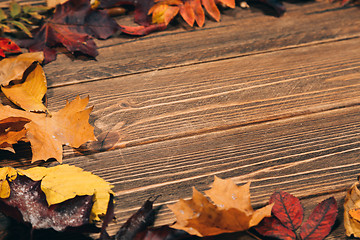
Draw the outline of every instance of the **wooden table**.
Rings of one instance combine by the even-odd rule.
[[[122,34],[105,41],[98,41],[99,55],[95,61],[84,57],[76,58],[66,53],[59,54],[57,60],[44,67],[48,82],[48,107],[55,112],[63,107],[66,99],[71,100],[78,96],[90,96],[90,105],[95,106],[89,121],[95,126],[95,133],[104,142],[98,146],[87,144],[81,150],[64,147],[64,163],[74,165],[97,174],[115,186],[117,223],[109,226],[109,233],[114,234],[122,223],[151,196],[161,195],[156,205],[174,203],[180,198],[190,198],[193,185],[200,191],[208,189],[215,175],[222,178],[232,178],[238,185],[251,181],[252,202],[256,208],[264,205],[274,190],[284,190],[300,198],[308,215],[317,203],[331,196],[335,196],[339,205],[339,214],[335,229],[326,239],[346,239],[342,221],[342,205],[346,190],[356,180],[360,169],[360,14],[358,6],[342,7],[322,1],[299,4],[285,4],[288,10],[282,18],[265,15],[260,11],[235,9],[224,11],[220,24],[207,19],[205,27],[191,29],[179,26],[170,26],[167,30],[142,37],[131,37]],[[22,150],[15,156],[1,152],[1,164],[25,168],[30,166],[29,150]],[[173,215],[165,206],[158,216],[156,224],[170,224],[175,220]],[[252,239],[249,235],[233,234],[220,239]],[[55,161],[47,166],[57,165]],[[128,18],[120,18],[120,23]]]

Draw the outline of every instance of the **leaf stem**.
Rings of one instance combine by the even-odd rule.
[[[249,231],[248,230],[244,231],[250,236],[257,240],[263,240],[257,236]]]

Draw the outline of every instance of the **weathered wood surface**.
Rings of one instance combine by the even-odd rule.
[[[326,2],[316,2],[299,5],[287,4],[288,11],[281,19],[259,13],[237,9],[225,11],[221,23],[208,21],[203,29],[189,30],[173,27],[168,30],[139,38],[120,36],[104,41],[97,41],[100,47],[97,61],[76,59],[66,54],[59,54],[56,61],[45,66],[45,71],[49,81],[48,102],[50,110],[57,110],[63,107],[66,99],[73,99],[77,95],[90,96],[90,104],[95,106],[90,121],[95,127],[96,135],[107,135],[102,149],[89,144],[78,150],[65,148],[64,163],[76,165],[99,175],[113,184],[117,202],[116,211],[118,222],[108,227],[111,234],[150,196],[161,195],[156,204],[174,203],[177,199],[190,197],[192,185],[201,191],[206,190],[213,180],[214,175],[225,178],[233,178],[239,185],[251,180],[252,201],[256,207],[263,206],[274,190],[284,190],[300,197],[306,206],[307,214],[319,202],[334,194],[339,202],[340,209],[346,189],[355,181],[360,171],[360,29],[360,16],[358,7],[339,8]],[[1,153],[2,165],[29,167],[29,150],[20,146],[18,155]],[[342,212],[334,231],[327,239],[346,239],[342,225]],[[175,219],[165,206],[158,217],[157,224],[169,224]],[[218,239],[253,239],[247,235],[236,234],[223,236]],[[74,235],[60,235],[52,238],[80,239]]]

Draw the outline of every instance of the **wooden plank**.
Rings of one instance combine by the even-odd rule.
[[[98,60],[74,61],[73,57],[68,54],[58,54],[58,60],[46,65],[45,69],[50,87],[87,81],[96,81],[105,78],[112,78],[136,73],[199,63],[235,57],[267,51],[272,51],[285,48],[292,48],[304,44],[313,44],[347,38],[359,37],[360,16],[356,7],[334,9],[337,5],[321,2],[299,5],[286,5],[289,9],[285,16],[278,18],[267,16],[260,12],[244,11],[238,8],[233,10],[225,11],[221,24],[208,20],[205,27],[190,31],[177,27],[161,32],[138,38],[121,35],[105,41],[96,41],[100,45]],[[122,18],[118,21],[122,24]]]
[[[205,190],[213,180],[214,175],[224,178],[232,178],[237,184],[243,184],[248,181],[252,182],[251,188],[252,200],[256,207],[266,203],[271,193],[276,190],[285,190],[301,198],[329,194],[345,191],[356,179],[360,169],[359,157],[360,149],[360,106],[350,107],[258,124],[194,136],[138,146],[112,151],[65,159],[64,163],[73,164],[95,173],[113,184],[117,203],[116,211],[120,224],[149,197],[162,195],[157,204],[165,204],[172,203],[180,198],[186,198],[191,196],[191,187],[194,186],[201,191]],[[174,219],[165,207],[160,216],[158,224],[171,223]],[[109,229],[115,232],[115,225]]]
[[[116,147],[132,146],[157,141],[187,136],[245,125],[359,104],[360,100],[360,77],[359,72],[360,64],[358,52],[360,51],[360,38],[343,41],[261,54],[196,65],[177,68],[104,80],[99,82],[92,82],[49,89],[48,93],[49,99],[48,103],[52,111],[64,107],[64,99],[72,99],[77,95],[90,95],[91,105],[95,106],[91,119],[96,127],[96,134],[111,132],[119,134],[122,141],[117,143]]]

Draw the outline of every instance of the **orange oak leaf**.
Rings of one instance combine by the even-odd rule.
[[[213,203],[193,187],[193,197],[189,200],[180,199],[177,203],[167,206],[172,210],[175,215],[177,220],[175,224],[171,226],[173,228],[183,230],[190,234],[200,236],[199,237],[217,235],[223,233],[242,231],[246,230],[253,226],[257,225],[263,218],[271,216],[271,210],[273,205],[268,205],[255,211],[251,208],[249,183],[242,186],[238,186],[231,180],[225,180],[215,177],[215,180],[211,189],[205,192],[208,197],[213,201]]]
[[[43,53],[41,52],[36,52],[32,53],[26,53],[16,56],[17,57],[6,58],[1,61],[0,62],[0,85],[5,86],[6,86],[12,81],[17,80],[21,80],[25,71],[32,63],[36,62],[36,61],[41,63],[43,61],[44,57]]]
[[[11,117],[21,117],[30,120],[30,122],[25,124],[26,134],[25,140],[30,142],[32,150],[32,162],[40,160],[47,160],[50,158],[55,158],[58,162],[62,163],[62,145],[68,145],[77,148],[82,144],[88,141],[96,140],[93,130],[95,128],[88,123],[89,115],[93,108],[84,109],[89,101],[89,97],[82,99],[79,96],[71,102],[67,102],[66,106],[57,112],[50,114],[27,112],[11,108],[12,107],[0,105],[0,119],[3,119]]]
[[[41,66],[37,62],[37,64],[34,70],[30,72],[26,79],[24,83],[5,87],[1,87],[2,91],[8,99],[25,110],[29,111],[40,112],[47,112],[47,109],[42,102],[42,100],[47,90],[47,86],[45,74]]]

